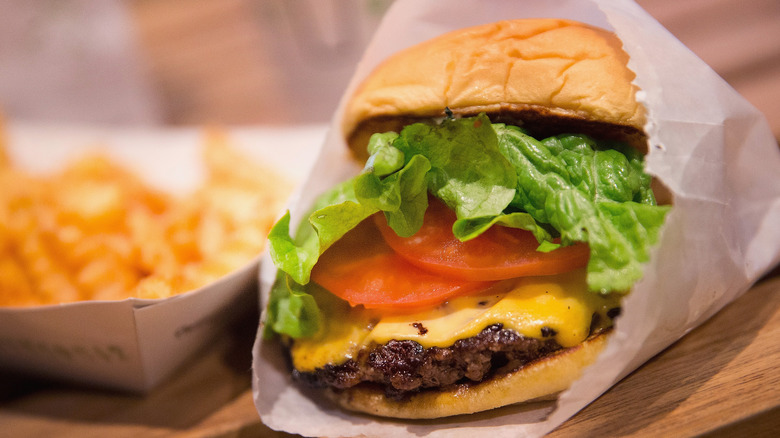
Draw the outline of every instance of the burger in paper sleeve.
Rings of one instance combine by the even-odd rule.
[[[289,214],[281,218],[270,232],[270,250],[277,272],[264,320],[264,337],[280,339],[289,351],[292,376],[297,383],[314,389],[347,409],[396,418],[436,418],[471,413],[533,400],[550,399],[569,386],[600,352],[620,311],[620,302],[639,278],[670,207],[659,206],[643,162],[645,117],[620,41],[610,32],[573,21],[557,19],[526,19],[499,22],[452,32],[397,53],[378,66],[347,101],[342,125],[344,136],[356,159],[366,161],[361,173],[320,195],[301,225],[291,231]]]

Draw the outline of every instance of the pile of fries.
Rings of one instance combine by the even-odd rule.
[[[264,248],[267,234],[291,190],[292,183],[260,163],[254,162],[231,146],[226,135],[210,130],[202,147],[207,178],[194,193],[183,197],[175,197],[149,187],[134,174],[104,155],[95,154],[79,157],[58,173],[44,176],[30,174],[14,166],[4,146],[0,141],[0,306],[32,306],[88,300],[121,300],[129,297],[161,298],[196,289],[250,263]]]

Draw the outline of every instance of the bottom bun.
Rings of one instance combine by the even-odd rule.
[[[513,404],[533,401],[554,400],[560,392],[569,387],[581,374],[584,368],[593,363],[606,344],[608,331],[588,338],[584,343],[577,346],[561,350],[548,357],[532,362],[513,372],[502,375],[483,382],[457,385],[450,389],[421,392],[401,401],[387,399],[380,388],[361,386],[343,390],[326,390],[326,396],[346,409],[384,417],[411,419],[432,419],[479,412]]]

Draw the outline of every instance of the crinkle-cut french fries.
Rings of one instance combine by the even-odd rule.
[[[163,298],[204,286],[247,264],[263,250],[268,231],[292,188],[291,182],[261,163],[254,162],[231,146],[226,134],[208,130],[203,147],[206,178],[202,186],[188,196],[177,198],[149,187],[135,175],[105,156],[96,154],[80,157],[58,173],[45,176],[31,175],[14,166],[0,138],[0,294],[0,306],[31,306],[87,300],[120,300],[128,297]]]

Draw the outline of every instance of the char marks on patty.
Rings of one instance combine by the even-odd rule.
[[[526,364],[560,349],[560,345],[552,339],[542,340],[525,337],[512,330],[504,329],[502,324],[494,324],[487,327],[476,336],[456,341],[452,346],[424,348],[419,343],[407,340],[401,341],[393,340],[385,344],[361,351],[356,358],[339,365],[328,365],[313,372],[292,372],[296,379],[310,386],[343,389],[366,383],[380,385],[389,398],[399,400],[408,395],[427,389],[444,388],[461,383],[482,381],[494,375],[511,372]]]

